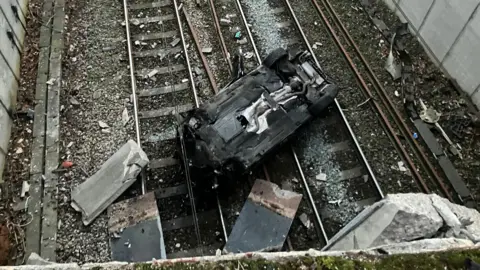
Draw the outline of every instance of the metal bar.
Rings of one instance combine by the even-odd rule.
[[[189,78],[191,83],[192,90],[194,94],[195,103],[197,108],[200,106],[198,95],[196,89],[194,80],[192,72],[191,64],[188,55],[187,47],[184,35],[182,24],[180,18],[179,10],[178,9],[177,0],[173,0],[175,9],[175,12],[180,32],[181,39],[186,61],[189,74]]]
[[[342,118],[343,122],[347,128],[347,129],[364,164],[365,165],[370,176],[374,182],[377,191],[382,199],[384,198],[384,195],[369,163],[357,139],[357,137],[351,127],[337,99],[334,99],[335,105]],[[309,50],[312,55],[317,66],[321,68],[320,64],[310,45],[308,40],[305,35],[295,14],[288,0],[285,0],[291,14],[295,21],[296,25],[298,29],[301,33],[305,43],[309,49]]]
[[[304,187],[308,196],[309,200],[315,215],[315,217],[320,228],[322,236],[324,237],[325,243],[326,244],[330,243],[324,227],[321,219],[315,204],[315,202],[311,193],[306,179],[303,170],[301,169],[301,165],[298,158],[296,153],[295,152],[293,147],[291,145],[291,151],[296,163],[298,169],[300,173]]]
[[[212,73],[208,65],[208,63],[203,52],[198,40],[198,37],[195,30],[185,9],[182,9],[185,18],[191,34],[195,43],[196,47],[201,59],[203,66],[205,69],[211,85],[215,93],[218,93],[218,87],[216,83]]]
[[[447,189],[440,177],[426,156],[421,149],[419,143],[414,139],[412,137],[406,124],[402,119],[398,110],[396,110],[394,105],[383,86],[378,79],[363,55],[346,28],[340,20],[339,17],[328,0],[321,0],[328,8],[330,13],[335,20],[338,26],[340,26],[341,30],[355,50],[368,72],[370,77],[372,78],[377,91],[380,95],[385,106],[386,106],[395,122],[399,127],[400,131],[414,151],[414,153],[417,157],[427,169],[439,185],[445,196],[451,200],[453,199]],[[415,175],[419,175],[415,166],[407,154],[409,165]],[[421,186],[426,188],[426,183],[420,176]],[[312,0],[320,13],[321,11],[316,0]],[[399,142],[397,142],[399,146],[403,145]],[[369,91],[368,86],[365,90]],[[428,188],[425,192],[429,193]]]
[[[209,0],[209,2],[212,13],[214,20],[214,24],[222,46],[222,51],[227,62],[229,66],[229,74],[230,76],[233,69],[233,68],[229,55],[229,53],[225,43],[218,18],[216,11],[216,9],[214,5],[213,0]]]
[[[134,115],[135,127],[137,143],[141,149],[140,131],[138,113],[138,107],[136,93],[136,82],[133,57],[131,40],[129,22],[128,9],[128,5],[127,0],[123,0],[124,10],[125,21],[125,25],[127,40],[127,45],[129,61],[130,69],[131,84],[132,96],[134,108]],[[146,194],[146,178],[144,173],[141,173],[141,182],[142,194]]]
[[[246,29],[250,40],[252,44],[255,54],[256,57],[259,62],[260,65],[261,63],[261,59],[259,54],[251,32],[246,19],[244,12],[239,0],[236,0],[236,3],[238,8],[240,12]]]

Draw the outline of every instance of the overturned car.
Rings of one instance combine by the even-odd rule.
[[[203,176],[208,177],[213,173],[233,178],[248,170],[274,149],[294,134],[298,128],[320,113],[332,103],[338,92],[337,86],[330,81],[320,69],[316,67],[311,56],[308,52],[276,49],[265,58],[262,64],[249,73],[233,81],[220,92],[206,103],[184,115],[179,129],[183,136],[185,151],[192,169],[201,170]]]

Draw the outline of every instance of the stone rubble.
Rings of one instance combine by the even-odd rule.
[[[363,249],[395,243],[408,242],[420,239],[450,238],[465,239],[474,243],[480,242],[480,213],[473,209],[451,203],[446,199],[434,194],[420,194],[409,193],[389,195],[382,200],[368,207],[331,239],[325,250],[340,250]]]

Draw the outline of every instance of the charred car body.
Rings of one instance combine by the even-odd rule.
[[[276,147],[293,135],[298,128],[319,114],[332,103],[338,92],[337,86],[330,81],[321,70],[316,67],[309,52],[299,51],[287,51],[278,48],[265,58],[262,65],[249,73],[233,81],[220,92],[206,103],[184,115],[178,131],[182,133],[188,161],[193,170],[200,170],[203,176],[211,178],[211,173],[233,178],[248,170]]]

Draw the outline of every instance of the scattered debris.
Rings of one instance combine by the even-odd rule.
[[[99,126],[103,129],[108,128],[109,128],[109,125],[102,121],[98,121]]]
[[[326,181],[327,177],[327,175],[325,173],[321,172],[320,173],[316,175],[316,180],[321,181]]]
[[[246,53],[245,53],[244,57],[247,59],[249,59],[253,57],[254,55],[254,53],[252,52],[248,52]]]
[[[323,43],[319,42],[315,42],[312,46],[313,49],[317,49],[320,45],[320,47],[323,46]]]
[[[46,84],[51,85],[53,85],[56,80],[55,78],[53,78],[49,79],[46,83]]]
[[[65,168],[69,168],[73,166],[73,162],[67,160],[62,162],[62,167]]]
[[[70,103],[75,106],[77,106],[81,104],[78,100],[73,97],[70,98]]]
[[[67,148],[71,148],[69,147],[73,146],[74,142],[70,142],[66,147]]]
[[[23,148],[19,147],[17,147],[15,151],[16,154],[20,154],[24,152]]]
[[[178,45],[181,40],[179,39],[181,38],[176,38],[169,44],[173,47],[174,47]]]
[[[176,243],[175,246],[176,248],[180,248],[181,246],[181,244],[180,243]]]
[[[29,185],[28,181],[23,181],[22,186],[21,193],[20,197],[23,198],[25,197],[26,193],[28,193],[30,188],[30,183]]]
[[[299,217],[300,220],[304,226],[308,229],[310,229],[312,225],[311,221],[309,219],[307,214],[306,213],[302,213]]]
[[[398,163],[398,167],[400,171],[405,172],[407,171],[407,168],[405,166],[403,161],[399,161]]]
[[[208,54],[212,53],[213,50],[212,47],[205,47],[207,48],[202,48],[202,52],[206,54]]]
[[[393,47],[394,41],[396,34],[394,34],[391,42],[389,54],[386,61],[385,65],[385,69],[387,70],[394,80],[401,78],[402,74],[402,65],[395,60],[395,58],[393,54]]]
[[[73,189],[71,193],[72,202],[71,205],[76,211],[82,212],[83,224],[88,225],[130,186],[131,186],[142,169],[148,164],[149,160],[145,153],[133,140],[130,140],[125,144],[112,156],[104,163],[96,173],[81,184]]]
[[[259,251],[277,251],[281,249],[287,236],[299,205],[303,195],[291,191],[279,189],[279,186],[273,183],[257,179],[254,184],[250,193],[234,226],[226,244],[224,248],[225,253],[233,253]],[[247,228],[256,228],[254,230]]]
[[[43,266],[55,264],[54,262],[50,262],[50,261],[44,259],[37,254],[38,253],[32,252],[29,256],[26,262],[26,265],[43,265]]]
[[[240,40],[242,38],[242,34],[241,31],[237,31],[234,36],[236,38],[234,39]]]
[[[124,127],[128,122],[130,118],[128,114],[128,112],[127,108],[124,108],[123,112],[122,113],[122,123]]]
[[[220,24],[225,26],[231,24],[231,20],[223,18],[221,19],[220,20]]]
[[[241,45],[244,45],[248,43],[247,37],[246,39],[245,37],[239,40],[237,40],[237,43]]]
[[[108,209],[108,217],[109,215],[108,228],[110,236],[110,243],[112,254],[112,259],[116,261],[141,262],[147,261],[153,258],[158,258],[165,259],[166,257],[159,212],[157,206],[154,191],[144,195],[130,199],[122,201],[112,205]]]

